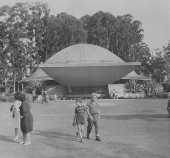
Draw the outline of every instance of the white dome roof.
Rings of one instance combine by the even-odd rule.
[[[65,63],[93,63],[110,62],[116,64],[126,63],[123,60],[108,50],[104,48],[95,45],[89,44],[77,44],[68,47],[62,50],[54,55],[45,62],[47,64]]]

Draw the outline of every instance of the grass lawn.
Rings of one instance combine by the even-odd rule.
[[[74,101],[61,101],[51,102],[47,104],[31,104],[34,117],[34,130],[32,136],[32,145],[28,146],[24,146],[13,142],[13,132],[9,111],[10,103],[0,103],[1,108],[0,113],[0,158],[90,158],[94,157],[99,158],[170,158],[170,119],[166,113],[167,100],[161,99],[147,99],[145,100],[141,99],[137,100],[100,100],[102,116],[101,115],[100,130],[100,134],[103,142],[98,142],[94,141],[94,130],[92,133],[91,140],[86,140],[82,144],[75,136],[75,130],[72,126],[73,110]]]

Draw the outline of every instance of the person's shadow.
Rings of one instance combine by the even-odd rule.
[[[10,140],[10,136],[0,135],[0,141],[8,142],[12,143],[16,143],[11,139]]]
[[[66,133],[61,132],[57,131],[59,132],[55,131],[45,131],[37,130],[33,132],[33,135],[37,135],[49,138],[61,139],[66,140],[73,141],[77,141],[75,142],[79,141],[76,137],[76,136]]]

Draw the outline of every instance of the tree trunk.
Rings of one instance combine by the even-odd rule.
[[[14,95],[16,91],[15,85],[16,87],[16,77],[14,73],[14,77],[13,86],[13,91]]]
[[[24,90],[24,86],[22,81],[21,86],[22,93]]]
[[[5,88],[5,93],[8,93],[7,84],[7,79],[5,78],[4,82],[5,86],[4,84]]]
[[[20,90],[20,84],[21,83],[17,82],[17,87],[19,93]]]

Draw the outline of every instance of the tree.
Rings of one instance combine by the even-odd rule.
[[[77,19],[74,17],[65,13],[61,13],[56,16],[51,15],[48,21],[48,27],[47,34],[48,48],[49,56],[48,56],[49,58],[52,54],[57,52],[64,48],[77,43],[82,43],[86,42],[86,31],[84,30],[82,22]]]
[[[1,34],[1,54],[1,58],[0,60],[4,62],[3,65],[7,65],[4,69],[4,71],[11,72],[9,76],[6,72],[5,76],[9,79],[11,78],[11,74],[12,74],[12,78],[14,85],[14,92],[15,90],[15,84],[19,82],[23,78],[26,73],[26,69],[27,65],[33,65],[34,61],[33,59],[34,55],[37,56],[36,50],[33,46],[33,42],[29,39],[28,34],[29,30],[28,29],[29,24],[32,20],[32,13],[30,8],[33,8],[34,4],[33,6],[27,3],[16,3],[15,5],[11,7],[5,6],[0,8],[0,14],[1,18],[5,17],[3,21],[0,26]]]
[[[39,65],[39,63],[44,62],[48,57],[48,41],[47,37],[48,27],[48,22],[50,11],[47,4],[38,2],[31,6],[30,5],[31,19],[28,24],[28,28],[27,26],[28,31],[27,35],[30,40],[32,44],[33,49],[34,47],[34,52],[33,56],[36,61],[36,64]]]
[[[98,12],[92,16],[91,17],[86,15],[87,16],[82,17],[81,20],[84,24],[83,23],[85,30],[86,28],[87,34],[87,43],[90,43],[104,47],[108,49],[110,48],[111,43],[111,38],[115,31],[114,24],[116,20],[114,16],[109,13],[105,13],[101,11],[99,12]]]
[[[84,24],[84,28],[86,29],[88,35],[87,36],[87,43],[90,43],[95,44],[104,47],[108,49],[126,61],[132,61],[133,59],[130,49],[136,44],[142,42],[143,34],[143,30],[141,27],[141,22],[137,20],[133,20],[133,17],[129,14],[121,16],[115,17],[113,15],[109,13],[105,13],[101,11],[98,12],[91,16],[87,16],[87,15],[81,18],[81,20]]]
[[[163,46],[163,51],[164,55],[163,56],[166,63],[166,69],[167,75],[166,73],[168,81],[170,81],[170,40],[168,44],[168,45],[164,47]]]
[[[133,59],[132,60],[132,61],[136,61],[141,62],[141,66],[136,68],[136,71],[140,72],[138,73],[143,73],[143,74],[148,76],[150,75],[152,70],[151,70],[150,66],[151,68],[151,62],[152,56],[150,52],[150,50],[147,44],[143,42],[138,43],[133,45],[132,44],[129,50],[129,58]]]
[[[155,50],[155,56],[152,57],[151,64],[150,69],[151,67],[152,78],[154,78],[158,83],[159,81],[159,83],[164,81],[164,78],[166,74],[166,62],[163,56],[162,55],[162,51],[160,50]]]

